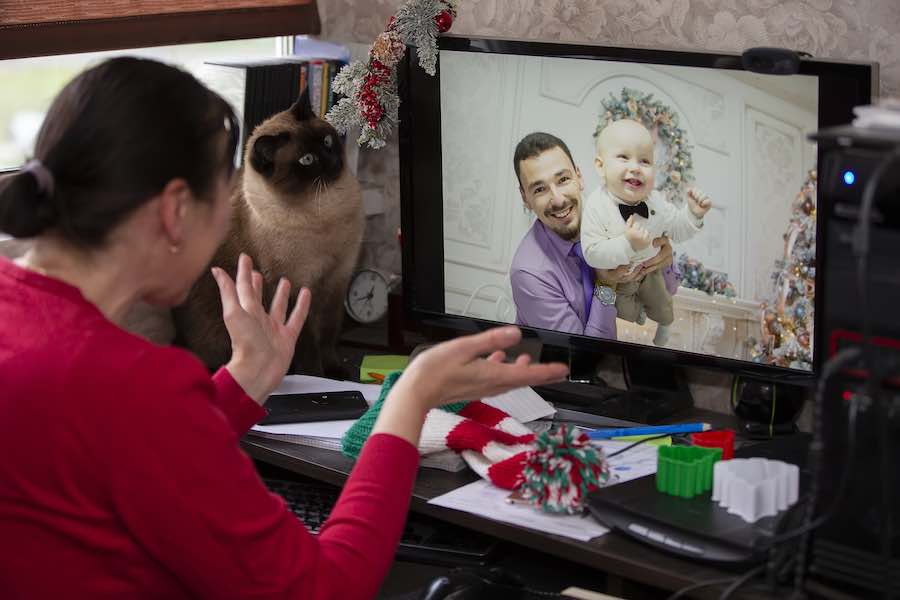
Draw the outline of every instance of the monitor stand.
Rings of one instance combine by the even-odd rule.
[[[623,358],[623,373],[627,389],[619,389],[608,386],[596,373],[600,355],[593,352],[544,345],[541,352],[541,362],[554,361],[566,362],[570,368],[569,381],[535,388],[540,395],[563,411],[576,411],[602,418],[593,420],[596,425],[614,424],[622,421],[636,423],[658,423],[677,413],[693,407],[693,400],[682,368],[672,364],[631,357]],[[563,412],[560,417],[570,418]]]

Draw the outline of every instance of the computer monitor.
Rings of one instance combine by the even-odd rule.
[[[412,317],[461,331],[517,322],[548,346],[580,352],[612,353],[658,364],[709,367],[777,381],[810,383],[822,361],[821,325],[824,254],[824,218],[817,219],[814,190],[817,149],[806,137],[819,128],[850,122],[854,106],[870,103],[877,78],[876,65],[802,58],[797,74],[779,75],[745,71],[740,55],[658,50],[445,36],[439,39],[438,73],[431,77],[420,68],[413,48],[400,66],[400,148],[404,300]],[[622,238],[626,213],[610,215],[630,192],[646,199],[651,223],[657,211],[681,222],[667,225],[678,273],[662,276],[666,289],[642,290],[630,299],[638,306],[662,302],[663,309],[652,309],[664,321],[668,299],[673,307],[667,342],[653,343],[658,323],[648,315],[643,324],[617,319],[587,332],[583,328],[590,283],[583,283],[572,245],[580,237],[586,255],[586,211],[593,211],[591,241]],[[544,132],[565,143],[563,168],[542,172],[532,160],[527,191],[522,188],[521,160],[514,169],[516,147],[533,132]],[[598,136],[610,123],[623,119],[640,122],[640,127],[606,140],[598,151]],[[646,135],[634,156],[600,156],[619,141]],[[700,222],[686,197],[693,186],[711,199],[711,207]],[[651,193],[646,176],[615,169],[611,162],[619,159],[653,169],[655,192]],[[589,259],[604,258],[610,246],[594,244]],[[635,265],[639,252],[627,238],[624,254]],[[571,232],[574,210],[580,212],[581,232]],[[540,158],[540,151],[524,149],[525,159]],[[649,139],[651,159],[639,156]]]

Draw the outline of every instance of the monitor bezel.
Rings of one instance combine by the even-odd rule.
[[[426,308],[414,301],[427,293],[437,298],[434,265],[440,265],[440,306],[444,306],[443,270],[444,258],[443,235],[417,235],[421,231],[443,231],[443,200],[441,178],[440,83],[440,55],[434,76],[428,75],[418,64],[415,48],[409,48],[398,66],[401,217],[404,313],[410,320],[459,332],[479,331],[498,325],[496,321],[450,314]],[[735,359],[522,326],[524,337],[537,338],[544,344],[600,354],[614,354],[638,360],[721,370],[736,374],[795,384],[811,384],[819,373],[827,343],[823,338],[824,297],[820,292],[815,297],[813,368],[807,371]],[[438,48],[445,50],[599,60],[734,70],[744,70],[739,54],[701,52],[460,36],[439,37]],[[798,74],[819,76],[818,129],[850,122],[852,106],[870,103],[877,90],[877,64],[872,63],[802,58]],[[829,205],[822,200],[821,189],[817,201],[816,290],[824,290],[827,228]],[[817,168],[822,162],[822,149],[817,148]]]

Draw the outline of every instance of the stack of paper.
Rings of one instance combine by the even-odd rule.
[[[499,488],[484,480],[479,480],[432,499],[428,503],[479,515],[491,519],[583,541],[605,534],[609,530],[586,514],[573,515],[550,515],[531,506],[512,502],[509,491]],[[609,459],[611,478],[606,485],[613,485],[656,473],[657,445],[643,444],[631,448]],[[605,440],[593,444],[601,447],[607,455],[629,447],[631,443],[612,440]]]
[[[271,425],[255,425],[248,434],[255,436],[337,451],[341,451],[341,439],[353,424],[353,420]],[[520,388],[497,396],[483,399],[485,403],[503,410],[522,423],[527,423],[555,414],[555,409],[530,388]],[[274,394],[301,393],[313,393],[355,390],[360,391],[370,405],[376,401],[380,393],[380,386],[308,376],[291,375],[286,377]],[[465,469],[465,463],[457,453],[448,450],[423,456],[420,462],[421,466],[453,471]]]

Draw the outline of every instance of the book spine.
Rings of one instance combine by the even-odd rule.
[[[319,114],[320,118],[323,118],[327,112],[329,104],[328,100],[330,93],[330,62],[323,62],[322,77],[322,89],[320,99]]]
[[[333,81],[340,70],[343,66],[343,63],[339,61],[332,61],[331,65],[329,82],[328,107],[329,111],[337,102],[337,95],[333,88]]]
[[[300,79],[298,89],[298,93],[302,94],[304,90],[308,91],[308,77],[309,63],[305,62],[301,64]]]
[[[321,105],[322,91],[322,79],[323,63],[320,61],[313,61],[310,65],[309,77],[310,93],[310,105],[313,109],[314,113],[318,111]]]

